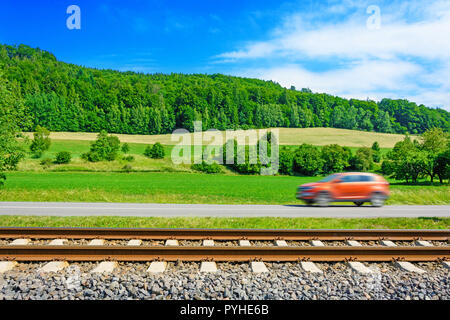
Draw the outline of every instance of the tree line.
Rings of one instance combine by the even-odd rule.
[[[450,126],[450,113],[441,109],[433,109],[405,100],[384,99],[379,102],[368,100],[346,99],[322,93],[314,93],[308,89],[284,88],[275,82],[213,74],[147,74],[87,68],[59,61],[50,52],[25,46],[0,45],[0,76],[6,85],[0,93],[0,99],[7,100],[9,95],[14,97],[14,104],[20,106],[17,110],[18,128],[23,131],[34,131],[38,125],[52,131],[97,132],[104,130],[111,133],[138,134],[161,134],[170,133],[177,128],[193,129],[193,121],[201,119],[204,130],[212,128],[221,130],[278,127],[328,127],[394,133],[420,134],[433,127],[439,127],[448,133]]]

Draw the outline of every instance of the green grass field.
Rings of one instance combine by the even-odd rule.
[[[446,229],[450,228],[450,218],[377,218],[373,219],[367,218],[363,219],[345,218],[336,219],[328,218],[196,218],[192,217],[186,218],[149,218],[127,217],[38,217],[15,216],[0,216],[0,227],[80,227],[131,228],[216,228],[259,229]]]
[[[319,180],[321,177],[261,176],[231,175],[224,174],[214,175],[191,173],[169,173],[165,172],[149,173],[139,172],[135,173],[73,172],[10,172],[4,188],[0,190],[0,201],[36,201],[131,202],[154,203],[198,203],[221,204],[300,204],[295,198],[296,189],[298,185]],[[450,204],[450,189],[449,185],[433,186],[419,186],[404,185],[393,182],[391,186],[391,197],[386,204],[428,204],[441,205]]]

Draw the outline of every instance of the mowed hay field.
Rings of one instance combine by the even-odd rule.
[[[280,145],[299,145],[306,143],[321,146],[331,144],[338,144],[342,146],[355,147],[370,147],[376,140],[382,148],[392,148],[396,143],[404,138],[404,135],[369,132],[353,130],[330,128],[272,128],[267,130],[279,131]],[[174,135],[170,134],[160,135],[138,135],[114,134],[122,142],[142,144],[152,144],[156,142],[167,145],[177,145],[182,135]],[[50,136],[51,140],[67,140],[92,141],[96,139],[98,133],[62,132],[52,132]],[[247,131],[239,130],[234,133],[239,136],[248,135]],[[224,142],[226,141],[226,131],[220,131]],[[193,142],[193,132],[187,135]],[[32,138],[33,133],[25,133],[26,136]]]

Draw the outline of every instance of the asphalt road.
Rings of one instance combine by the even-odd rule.
[[[329,217],[364,218],[387,217],[450,217],[450,206],[386,206],[379,208],[367,206],[360,207],[343,205],[331,206],[327,208],[315,207],[309,207],[302,205],[219,205],[197,204],[147,204],[125,203],[65,203],[59,202],[55,203],[43,202],[0,202],[0,215],[48,216],[118,216],[151,217],[260,217],[264,216],[277,217]]]

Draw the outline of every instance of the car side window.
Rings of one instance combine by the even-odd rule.
[[[374,178],[372,176],[366,175],[362,175],[360,176],[359,177],[359,181],[364,182],[369,182],[374,181]]]
[[[342,177],[341,181],[342,183],[346,183],[355,182],[354,177],[355,176],[350,175]]]

